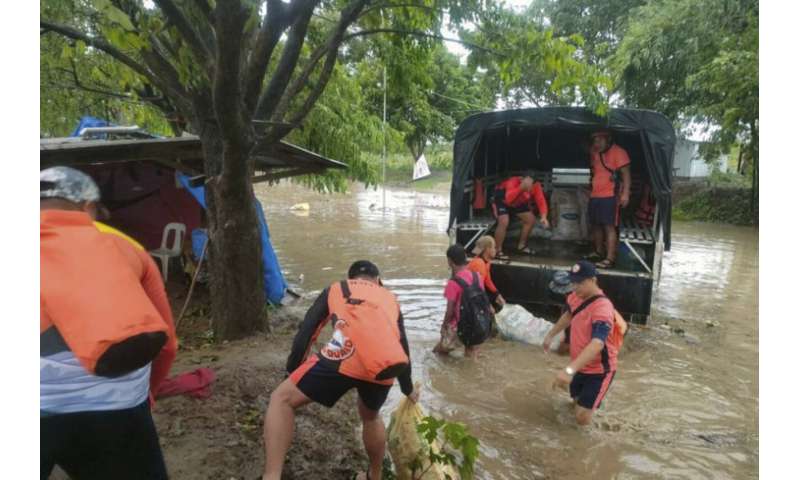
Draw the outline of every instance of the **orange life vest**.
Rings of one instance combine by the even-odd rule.
[[[486,208],[486,193],[483,184],[483,179],[475,178],[473,182],[474,188],[474,193],[473,208],[477,210]]]
[[[614,324],[608,338],[608,342],[616,347],[619,352],[624,342],[624,337],[627,331],[628,327],[627,323],[619,312],[615,308],[614,313]]]
[[[320,350],[319,355],[324,359],[338,364],[338,372],[350,377],[391,386],[395,377],[404,371],[409,365],[409,359],[400,342],[400,331],[398,323],[400,310],[396,298],[390,291],[374,283],[357,279],[335,283],[330,288],[328,296],[329,317],[334,329],[333,338]]]
[[[119,364],[116,347],[135,337],[141,337],[146,344],[138,344],[136,350],[147,356],[158,354],[170,330],[166,322],[143,290],[140,282],[146,265],[137,260],[139,254],[132,250],[127,252],[118,245],[120,238],[98,230],[86,213],[58,211],[41,211],[40,218],[40,335],[54,326],[74,355],[88,371],[94,374],[103,375],[98,367],[110,368],[111,363]],[[142,335],[157,335],[152,342]],[[114,356],[113,361],[106,353]]]
[[[635,213],[635,217],[638,222],[644,225],[651,226],[653,225],[656,207],[656,201],[652,194],[651,186],[647,183],[643,189],[641,201],[638,208]]]

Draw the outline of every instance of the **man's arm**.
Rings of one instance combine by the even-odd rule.
[[[572,315],[569,311],[565,311],[556,323],[551,329],[545,337],[543,344],[543,346],[546,353],[550,350],[550,345],[553,339],[562,331],[569,326],[572,319]]]
[[[456,305],[454,300],[447,300],[447,306],[443,322],[443,325],[447,325],[449,323],[454,319],[455,315],[455,311]]]
[[[325,288],[320,294],[307,312],[297,334],[294,339],[292,349],[288,357],[286,367],[287,373],[290,373],[300,366],[307,357],[310,349],[321,331],[324,327],[329,315],[328,302],[329,288]]]
[[[620,195],[620,206],[624,208],[629,204],[630,198],[631,179],[630,166],[626,165],[620,169],[622,180],[622,189]]]
[[[145,267],[141,285],[146,294],[167,326],[167,340],[164,346],[151,365],[150,386],[151,399],[155,399],[161,384],[168,376],[176,355],[178,346],[172,311],[167,296],[162,278],[159,270],[152,258],[145,251],[139,254]]]
[[[404,326],[404,321],[401,311],[398,318],[398,324],[400,335],[400,342],[409,360],[409,367],[402,373],[398,377],[402,393],[407,396],[413,392],[413,386],[411,378],[412,371],[410,351]]]
[[[532,194],[538,210],[541,223],[548,225],[547,217],[548,213],[548,207],[544,193],[540,183],[536,182],[533,186],[532,190]]]

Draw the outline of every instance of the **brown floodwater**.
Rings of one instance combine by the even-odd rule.
[[[477,479],[583,478],[611,479],[644,478],[728,479],[755,478],[758,474],[758,230],[751,228],[677,222],[673,224],[672,250],[665,255],[662,278],[654,300],[652,318],[647,327],[633,326],[621,354],[618,373],[592,427],[583,430],[575,426],[566,394],[549,390],[555,371],[566,364],[565,358],[544,354],[540,348],[496,339],[486,343],[482,360],[470,363],[459,355],[443,359],[431,353],[444,312],[443,287],[448,274],[444,252],[447,247],[448,192],[427,193],[393,188],[387,191],[387,210],[382,210],[382,191],[353,187],[352,193],[323,195],[292,184],[257,187],[257,195],[264,205],[275,248],[288,281],[310,296],[343,276],[352,260],[367,258],[380,267],[385,284],[399,297],[412,346],[414,376],[424,387],[421,403],[428,412],[465,423],[482,444]],[[388,416],[401,395],[395,388],[383,413]],[[289,210],[294,204],[309,203],[308,212]]]

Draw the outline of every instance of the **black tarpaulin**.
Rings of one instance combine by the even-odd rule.
[[[676,136],[671,122],[663,115],[652,111],[627,109],[611,109],[606,118],[596,116],[587,109],[574,107],[545,107],[480,113],[467,118],[459,126],[455,135],[449,223],[466,220],[464,187],[469,180],[482,177],[485,171],[500,172],[530,169],[548,171],[554,168],[589,168],[589,155],[581,139],[587,139],[590,132],[600,128],[611,130],[617,143],[627,150],[632,159],[632,169],[643,169],[649,179],[661,213],[658,221],[663,230],[665,249],[670,249],[671,219],[672,167]],[[486,154],[490,147],[493,154]]]

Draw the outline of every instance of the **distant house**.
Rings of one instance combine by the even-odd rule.
[[[715,168],[723,173],[728,171],[727,156],[721,156],[712,163],[707,162],[700,156],[699,149],[703,142],[685,139],[678,139],[676,145],[673,166],[673,173],[676,178],[703,178],[709,176]]]

